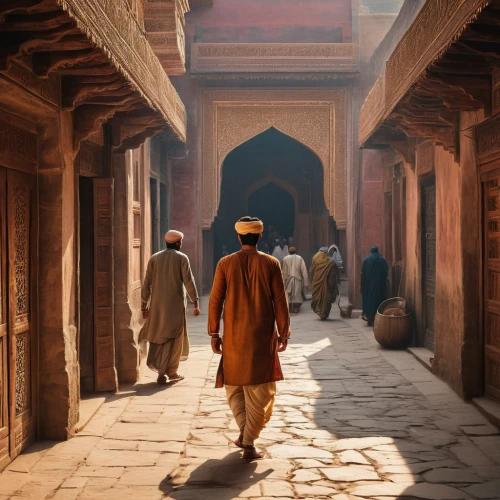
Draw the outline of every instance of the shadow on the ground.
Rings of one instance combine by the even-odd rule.
[[[231,500],[238,496],[238,492],[245,491],[269,476],[275,469],[265,467],[265,462],[246,461],[241,458],[241,452],[236,451],[221,459],[210,459],[198,465],[182,469],[179,477],[167,478],[159,485],[159,489],[173,499],[178,500],[193,500],[198,499],[209,500],[213,499],[222,500]],[[176,480],[182,480],[183,484],[176,488]],[[257,468],[263,471],[258,473]]]
[[[285,416],[289,410],[302,412],[304,417],[286,425],[282,431],[295,438],[283,443],[293,445],[295,440],[307,440],[318,449],[331,451],[332,467],[343,467],[346,473],[355,473],[354,466],[365,477],[344,479],[342,473],[334,482],[348,482],[355,495],[366,497],[369,486],[356,486],[357,481],[381,481],[378,495],[401,499],[429,498],[433,495],[444,498],[459,498],[459,491],[468,498],[464,490],[478,479],[472,474],[464,475],[463,483],[438,478],[439,473],[431,480],[426,473],[443,468],[459,475],[466,472],[466,467],[445,447],[459,443],[461,430],[451,422],[438,427],[436,421],[443,418],[420,392],[392,365],[381,354],[381,348],[368,340],[362,332],[370,332],[372,328],[365,326],[361,332],[338,317],[338,311],[333,312],[329,322],[321,321],[309,312],[303,316],[301,329],[293,333],[290,348],[282,357],[287,385],[282,387],[277,398],[277,406]],[[357,454],[342,461],[338,455],[344,451],[356,450]],[[369,438],[363,444],[359,438]],[[311,416],[315,426],[310,427]],[[345,440],[345,446],[338,440]],[[308,330],[304,329],[307,320]]]

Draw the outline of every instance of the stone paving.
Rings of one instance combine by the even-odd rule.
[[[77,500],[124,499],[229,500],[235,498],[308,498],[333,498],[337,500],[443,499],[500,499],[500,434],[472,406],[461,401],[447,386],[432,375],[408,353],[381,350],[375,342],[370,329],[360,320],[342,320],[336,316],[322,323],[309,310],[306,302],[301,313],[293,318],[292,340],[288,350],[281,355],[286,381],[280,383],[275,412],[259,443],[268,458],[261,461],[243,462],[240,451],[230,442],[239,434],[224,398],[224,391],[213,388],[219,357],[212,355],[205,332],[206,316],[190,320],[192,347],[190,359],[181,365],[187,380],[171,386],[158,387],[151,372],[146,373],[140,383],[109,398],[91,421],[78,436],[65,443],[38,443],[12,463],[0,477],[0,499],[36,499]]]

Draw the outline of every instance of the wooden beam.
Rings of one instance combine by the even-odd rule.
[[[40,52],[33,54],[33,69],[36,75],[43,77],[47,77],[50,73],[55,71],[62,67],[67,67],[92,61],[95,57],[97,53],[97,49],[82,49],[84,50],[68,51]]]

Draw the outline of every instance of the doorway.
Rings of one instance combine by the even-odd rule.
[[[114,293],[113,222],[114,204],[113,179],[79,177],[79,193],[80,199],[79,220],[80,232],[79,259],[80,327],[79,331],[78,354],[81,372],[80,387],[81,393],[117,390],[114,342]]]
[[[269,240],[272,226],[276,229],[276,237],[293,237],[293,243],[308,265],[320,246],[336,241],[335,234],[329,234],[330,228],[335,228],[335,224],[326,207],[324,199],[324,175],[323,166],[318,156],[303,144],[272,127],[240,145],[228,154],[223,164],[222,173],[220,203],[210,236],[206,230],[204,248],[213,247],[213,265],[217,264],[223,254],[235,252],[240,248],[234,228],[235,221],[245,215],[258,216],[264,221],[265,231],[265,239],[261,243],[260,249],[266,251],[264,243]],[[212,272],[206,272],[208,281]]]
[[[423,341],[424,347],[434,352],[435,340],[435,311],[436,289],[436,188],[434,176],[425,179],[422,183],[422,250],[423,274],[422,278],[423,286]]]
[[[80,257],[79,261],[80,289],[80,319],[79,342],[80,384],[80,390],[82,394],[94,392],[95,388],[95,367],[94,318],[94,215],[93,178],[79,177],[80,225]]]
[[[36,330],[36,305],[35,294],[36,286],[37,210],[35,190],[35,177],[0,167],[0,276],[1,280],[0,293],[0,470],[18,455],[35,439],[37,414],[34,382],[37,369],[36,364],[37,341]]]
[[[483,294],[484,312],[484,358],[485,394],[500,401],[500,202],[499,198],[500,172],[483,183],[483,208],[484,220],[483,224],[484,244],[484,290]]]

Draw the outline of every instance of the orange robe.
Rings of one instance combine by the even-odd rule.
[[[220,321],[223,313],[223,367],[224,383],[233,386],[256,385],[284,379],[278,356],[278,334],[284,338],[288,338],[290,333],[290,319],[286,294],[278,259],[252,249],[239,251],[220,260],[217,266],[209,306],[208,330],[210,334],[220,333]]]

